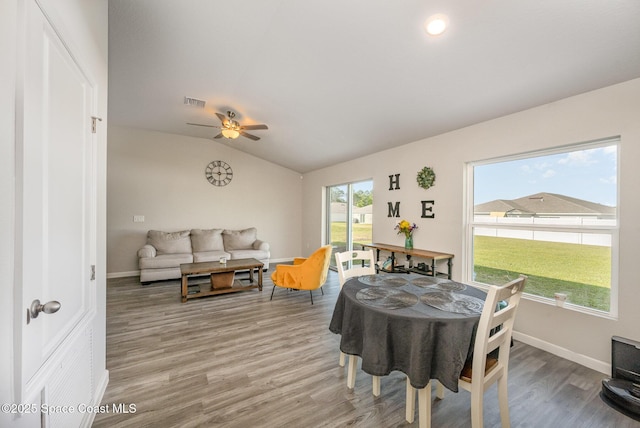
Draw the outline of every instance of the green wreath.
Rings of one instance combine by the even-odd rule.
[[[433,186],[435,182],[435,173],[430,167],[425,167],[417,173],[417,182],[420,187],[427,189]]]

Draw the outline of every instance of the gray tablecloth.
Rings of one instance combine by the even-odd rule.
[[[340,350],[346,354],[357,355],[362,358],[362,369],[371,375],[384,376],[397,369],[406,374],[415,388],[424,388],[430,379],[436,379],[453,392],[458,392],[458,378],[466,360],[472,352],[474,338],[486,293],[473,287],[452,281],[412,274],[382,274],[352,278],[345,283],[338,297],[329,328],[334,333],[341,335]]]

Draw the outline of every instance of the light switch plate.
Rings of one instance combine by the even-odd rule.
[[[145,219],[144,215],[134,215],[133,218],[133,222],[144,222],[145,220]]]

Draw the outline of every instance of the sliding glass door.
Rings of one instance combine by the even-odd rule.
[[[332,253],[362,249],[362,244],[371,243],[373,222],[372,212],[373,204],[372,194],[373,180],[364,181],[333,186],[327,188],[327,242],[334,247]],[[331,267],[335,269],[335,257],[331,257]]]

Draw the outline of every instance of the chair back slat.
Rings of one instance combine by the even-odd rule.
[[[335,254],[336,264],[338,272],[340,287],[342,287],[346,280],[352,277],[376,273],[375,260],[373,250],[364,250],[360,251],[348,251]],[[363,261],[366,266],[360,266]],[[346,263],[348,267],[344,267]],[[348,268],[349,264],[352,267]]]
[[[501,329],[491,336],[490,337],[487,342],[487,346],[485,352],[488,354],[495,350],[507,341],[510,337],[509,333],[507,329]]]
[[[515,316],[527,277],[522,274],[519,278],[501,286],[490,286],[488,291],[483,310],[479,322],[475,338],[473,366],[475,372],[477,367],[484,367],[487,354],[500,347],[499,358],[500,363],[508,364],[509,348]],[[496,311],[498,303],[506,300],[507,307]],[[484,376],[479,376],[481,383]]]
[[[499,326],[509,319],[515,316],[514,312],[515,312],[518,307],[510,304],[505,308],[494,313],[490,321],[490,329],[494,329],[494,328]]]

